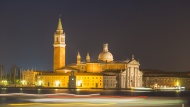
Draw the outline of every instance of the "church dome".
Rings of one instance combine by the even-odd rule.
[[[98,61],[99,60],[107,62],[113,61],[113,56],[108,50],[108,44],[104,44],[103,47],[103,52],[100,53],[98,57]]]
[[[106,62],[107,61],[108,62],[113,61],[113,55],[109,52],[101,52],[98,57],[98,60],[101,60]]]

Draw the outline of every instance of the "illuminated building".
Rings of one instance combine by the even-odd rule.
[[[104,75],[103,79],[104,77],[104,82],[103,80],[104,84],[104,88],[116,88],[117,86],[117,80],[116,75]]]
[[[56,73],[43,73],[42,75],[38,75],[37,78],[37,84],[36,84],[37,86],[50,87],[59,87],[68,88],[69,78],[70,73],[62,73],[64,74]]]
[[[46,72],[38,74],[36,77],[32,76],[31,77],[27,77],[27,72],[25,72],[24,77],[27,82],[27,84],[31,84],[35,83],[36,86],[51,87],[55,87],[76,88],[120,88],[141,87],[142,85],[142,73],[139,69],[140,64],[139,63],[139,62],[135,60],[134,55],[133,55],[131,60],[123,61],[114,61],[114,57],[108,49],[108,45],[107,43],[103,44],[103,50],[99,55],[97,59],[97,61],[91,61],[90,57],[90,53],[87,53],[86,57],[86,61],[84,62],[81,61],[81,56],[79,52],[78,53],[76,57],[76,63],[70,64],[67,66],[65,66],[65,58],[66,60],[65,51],[66,53],[65,46],[66,48],[65,39],[65,30],[64,32],[62,25],[60,17],[59,19],[58,26],[56,31],[54,35],[54,45],[53,43],[54,49],[53,72]],[[112,74],[111,75],[109,71],[117,71]],[[35,82],[31,79],[29,78],[35,78],[36,80]],[[30,75],[34,75],[36,74],[32,74]]]
[[[44,73],[41,75],[37,75],[37,84],[36,84],[37,86],[50,87],[55,87],[72,88],[103,88],[103,75],[99,73],[73,73],[73,75],[70,71],[69,73]]]
[[[88,52],[86,56],[86,61],[84,62],[81,61],[81,56],[79,52],[78,53],[76,57],[76,63],[71,64],[66,67],[63,67],[56,70],[55,72],[64,73],[69,72],[69,71],[67,68],[71,69],[70,71],[73,71],[77,72],[76,75],[81,73],[82,74],[83,72],[83,75],[89,75],[89,74],[93,76],[96,73],[105,74],[102,76],[107,75],[106,72],[106,71],[113,70],[120,71],[118,76],[116,77],[119,78],[114,81],[117,83],[114,88],[124,88],[137,87],[141,87],[142,85],[142,77],[143,73],[139,70],[139,66],[140,66],[139,62],[135,60],[134,55],[132,55],[132,59],[131,60],[123,61],[114,61],[114,58],[110,51],[109,53],[108,44],[107,43],[103,44],[103,51],[99,53],[98,60],[96,61],[91,61],[90,59],[90,55]],[[114,75],[118,75],[116,71]],[[59,23],[61,23],[60,20]],[[90,84],[89,87],[91,87]],[[98,84],[100,84],[99,82]],[[87,86],[86,88],[88,88]],[[55,57],[55,54],[54,55]]]
[[[100,73],[77,73],[75,74],[76,78],[76,84],[77,82],[76,87],[77,88],[103,88],[103,75]]]
[[[38,71],[36,71],[32,69],[31,70],[27,69],[29,70],[25,70],[22,72],[21,85],[24,86],[35,86],[36,84],[37,78],[36,78],[39,73],[40,75],[40,72]]]
[[[185,87],[186,89],[190,89],[190,73],[188,72],[171,72],[159,71],[155,71],[143,70],[144,74],[143,81],[145,87],[151,87],[157,89],[171,87]]]

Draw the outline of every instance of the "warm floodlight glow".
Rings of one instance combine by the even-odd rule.
[[[179,82],[177,80],[176,86],[179,86]]]
[[[7,80],[3,80],[1,81],[4,86],[7,85]]]
[[[81,86],[82,82],[83,81],[79,80],[77,82],[77,86]]]
[[[42,85],[43,82],[41,80],[37,83],[40,85]]]
[[[60,86],[60,81],[56,81],[55,83],[56,87]]]
[[[158,88],[158,86],[155,82],[154,87],[154,88]]]
[[[7,83],[7,80],[2,80],[2,83]]]
[[[22,85],[23,85],[27,82],[24,80],[21,81]]]

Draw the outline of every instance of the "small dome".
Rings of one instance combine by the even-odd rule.
[[[107,61],[108,62],[113,61],[113,55],[109,52],[101,52],[98,57],[98,60],[101,60],[106,62]]]

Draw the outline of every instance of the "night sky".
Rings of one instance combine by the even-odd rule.
[[[123,61],[127,59],[131,59],[132,54],[135,54],[135,59],[140,61],[140,69],[156,69],[170,71],[190,71],[190,0],[66,0],[0,0],[0,64],[3,64],[7,71],[14,63],[21,68],[26,69],[36,68],[38,70],[52,70],[53,64],[53,36],[57,27],[59,15],[61,14],[62,24],[66,34],[66,61],[67,65],[76,62],[76,57],[78,50],[82,57],[82,61],[85,61],[86,54],[89,52],[92,60],[97,60],[100,52],[102,52],[103,43],[109,43],[109,50],[113,55],[115,61]]]

